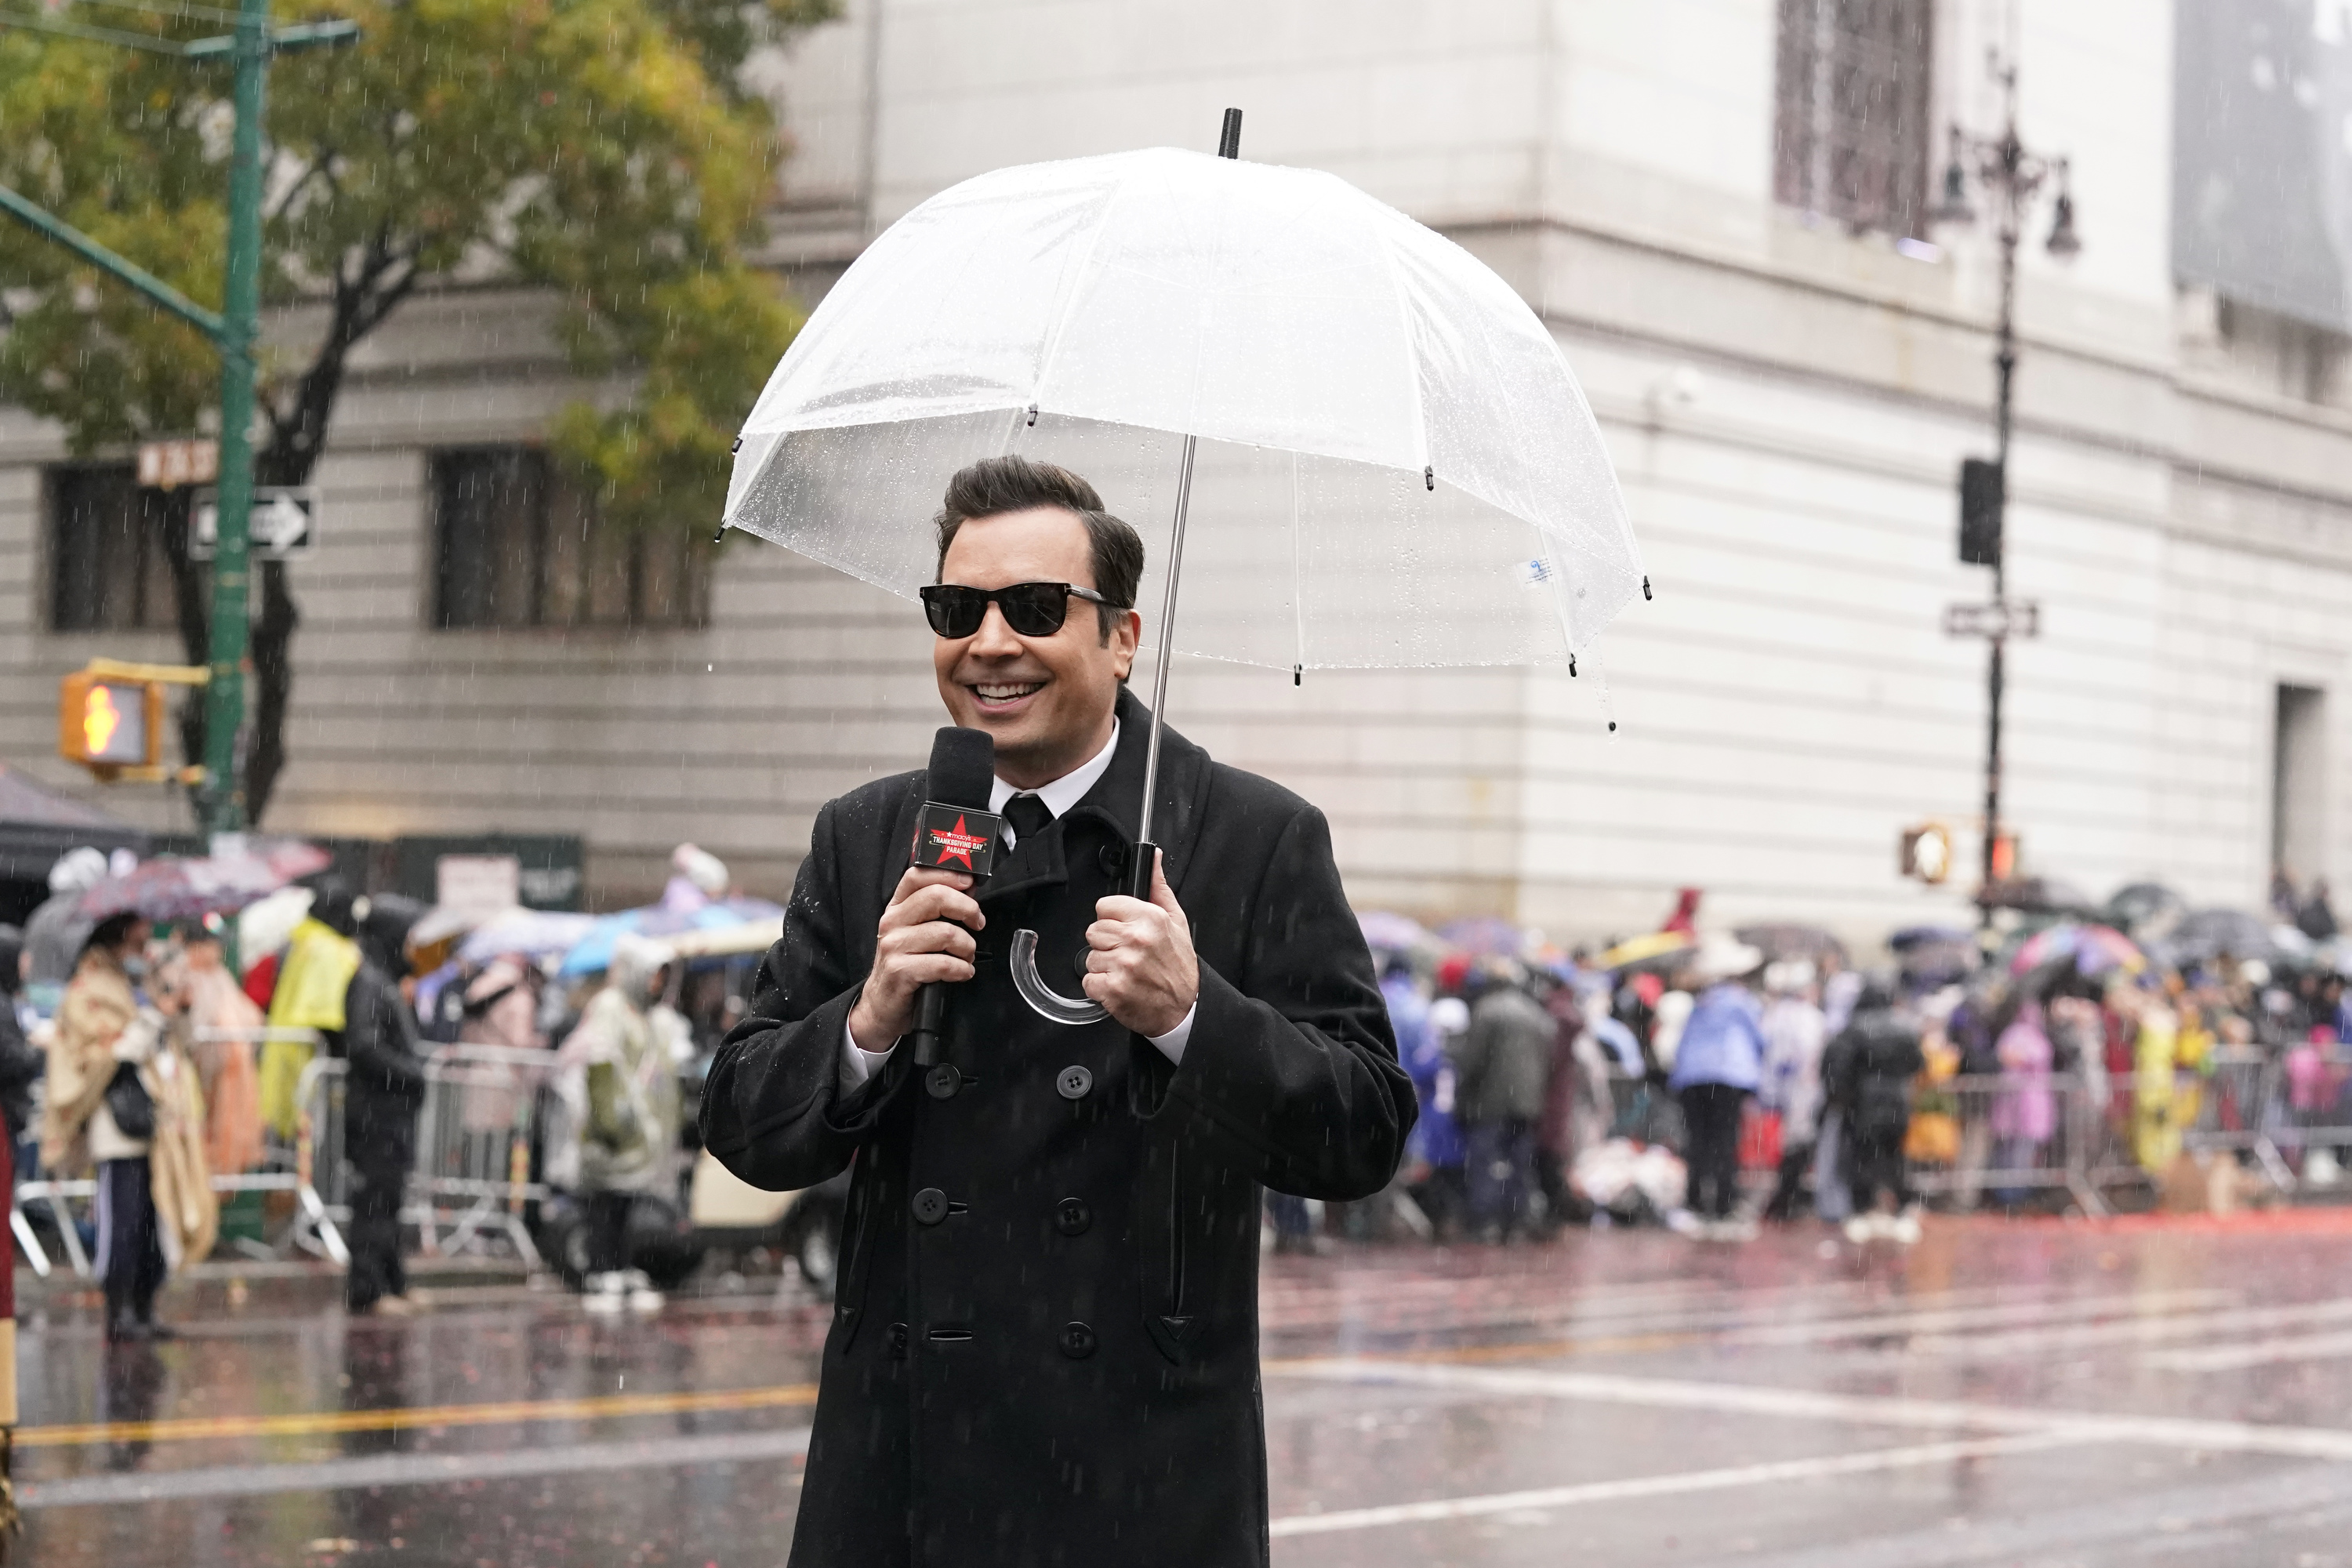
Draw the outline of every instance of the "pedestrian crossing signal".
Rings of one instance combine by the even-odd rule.
[[[163,683],[96,674],[87,670],[67,675],[61,683],[59,707],[59,755],[89,768],[100,779],[111,782],[128,770],[152,770],[160,765],[164,719]]]

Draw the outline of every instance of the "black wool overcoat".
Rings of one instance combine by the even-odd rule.
[[[1217,1567],[1266,1562],[1267,1510],[1255,1310],[1262,1189],[1340,1201],[1375,1194],[1393,1176],[1416,1110],[1361,934],[1344,896],[1321,813],[1295,795],[1164,733],[1154,826],[1168,879],[1193,928],[1202,989],[1181,1067],[1112,1021],[1074,1027],[1045,1021],[1017,996],[1007,961],[1015,930],[1038,932],[1040,969],[1054,989],[1075,997],[1096,900],[1114,892],[1137,820],[1150,715],[1124,692],[1114,763],[1080,804],[1016,847],[982,888],[978,975],[955,992],[943,1072],[918,1073],[905,1047],[855,1092],[841,1090],[845,1024],[873,959],[877,924],[908,862],[923,788],[919,771],[875,782],[823,807],[783,923],[744,1017],[718,1051],[701,1105],[705,1145],[743,1180],[772,1190],[803,1188],[855,1164],[845,1242],[791,1562],[799,1568]]]

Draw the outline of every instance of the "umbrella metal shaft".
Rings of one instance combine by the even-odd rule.
[[[1171,531],[1168,572],[1163,598],[1151,702],[1151,725],[1147,752],[1146,771],[1139,817],[1139,845],[1151,846],[1156,788],[1166,690],[1172,653],[1173,627],[1188,514],[1190,489],[1193,474],[1196,437],[1188,434],[1184,439]],[[1142,890],[1135,896],[1149,897],[1150,867],[1148,862],[1130,870]]]

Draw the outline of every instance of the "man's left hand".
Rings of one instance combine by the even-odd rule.
[[[1097,905],[1097,919],[1085,933],[1089,947],[1083,989],[1120,1024],[1148,1038],[1166,1035],[1185,1019],[1198,998],[1199,985],[1197,963],[1186,917],[1174,897],[1155,858],[1150,902],[1124,896],[1104,897]]]

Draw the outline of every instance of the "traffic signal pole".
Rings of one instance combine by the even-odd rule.
[[[31,14],[0,16],[0,24],[128,47],[195,61],[227,58],[234,69],[228,237],[223,310],[217,315],[13,191],[0,186],[0,209],[207,333],[222,357],[216,545],[213,565],[204,777],[195,793],[199,817],[207,834],[236,830],[244,825],[244,795],[236,763],[245,713],[243,668],[249,643],[249,542],[255,456],[252,444],[261,258],[262,141],[268,66],[277,52],[353,44],[360,37],[356,23],[336,19],[271,27],[268,0],[238,0],[237,20],[230,36],[184,42]]]
[[[214,560],[205,716],[205,776],[197,801],[207,833],[234,832],[244,824],[244,792],[236,763],[244,716],[244,669],[249,637],[249,521],[255,474],[251,430],[254,412],[261,237],[261,139],[270,47],[268,0],[241,0],[233,39],[235,121],[231,154],[228,239],[222,329],[217,538]]]

